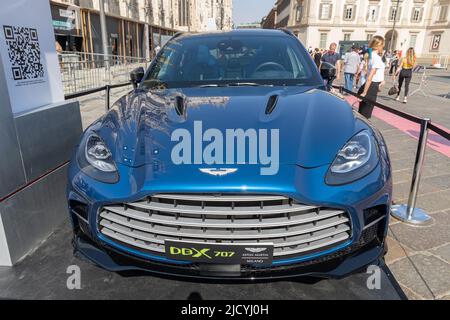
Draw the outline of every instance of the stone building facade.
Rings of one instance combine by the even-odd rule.
[[[232,0],[103,0],[105,5],[107,48],[109,54],[125,57],[152,57],[158,48],[164,45],[178,31],[197,32],[219,30],[228,30],[232,28]],[[64,51],[72,51],[90,53],[103,53],[102,43],[99,0],[50,0],[52,17],[56,40]]]
[[[106,13],[156,25],[177,30],[197,32],[215,30],[228,30],[232,28],[232,0],[103,0],[105,4],[105,9]],[[76,5],[85,8],[89,8],[99,10],[99,0],[58,0],[54,2],[66,3]]]
[[[411,46],[415,48],[418,55],[424,58],[429,58],[450,55],[450,0],[296,0],[278,0],[268,16],[274,17],[273,26],[277,28],[287,28],[293,31],[302,41],[306,47],[321,48],[327,48],[330,42],[338,42],[342,40],[368,40],[374,35],[383,35],[387,41],[386,47],[405,51]],[[272,19],[262,20],[268,25]],[[393,31],[394,21],[395,19],[395,30]]]

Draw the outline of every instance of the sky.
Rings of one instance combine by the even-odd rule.
[[[260,22],[262,18],[268,14],[270,10],[275,4],[276,0],[233,0],[233,20],[236,26],[242,23]]]

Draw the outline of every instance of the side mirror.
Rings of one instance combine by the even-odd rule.
[[[138,83],[143,79],[145,72],[143,68],[144,67],[140,67],[135,69],[130,72],[130,81],[133,85],[134,88],[137,88]]]
[[[321,66],[320,72],[323,79],[327,80],[334,79],[336,76],[336,67],[331,64],[327,62],[323,62]]]

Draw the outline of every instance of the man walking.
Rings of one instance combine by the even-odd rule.
[[[322,63],[325,62],[329,63],[336,67],[336,79],[340,80],[340,62],[339,55],[336,51],[337,45],[336,43],[331,43],[327,52],[322,55],[321,60]],[[331,87],[334,80],[334,79],[333,79],[328,82],[329,87],[330,85]]]
[[[347,53],[344,58],[344,69],[345,89],[351,91],[353,90],[354,80],[358,72],[358,67],[361,63],[361,59],[359,53],[359,48],[355,45],[353,45],[350,52]]]

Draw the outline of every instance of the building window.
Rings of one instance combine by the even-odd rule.
[[[87,8],[94,8],[93,1],[91,0],[80,0],[79,3],[80,7]]]
[[[321,3],[319,9],[319,19],[323,20],[327,20],[331,19],[332,13],[332,4],[328,3]]]
[[[349,21],[353,20],[354,16],[355,16],[356,6],[354,5],[345,5],[344,8],[344,15],[343,13],[344,20]]]
[[[109,13],[117,15],[120,15],[120,7],[119,0],[108,0],[106,3],[106,11]]]
[[[438,21],[446,21],[447,19],[448,9],[448,5],[441,5],[439,11]]]
[[[351,39],[351,33],[344,33],[344,41],[350,41]]]
[[[139,9],[138,5],[137,0],[131,0],[127,2],[128,9],[127,16],[128,17],[130,17],[136,20],[140,19],[139,18]]]
[[[376,5],[369,5],[368,10],[367,17],[367,21],[369,21],[373,22],[377,21],[378,17],[379,7]]]
[[[409,47],[415,47],[416,45],[417,40],[417,36],[416,34],[412,34],[410,37]]]
[[[296,11],[295,16],[296,22],[301,22],[302,18],[303,10],[303,6],[300,4],[298,4],[296,8]]]
[[[367,33],[366,39],[367,41],[371,41],[374,35],[373,33]]]
[[[179,0],[178,3],[178,11],[179,25],[182,26],[188,26],[189,24],[189,1],[187,0]]]
[[[320,48],[326,48],[327,44],[327,33],[320,33],[320,45],[319,43]]]
[[[423,8],[418,7],[414,7],[412,11],[411,21],[414,22],[420,22],[422,20],[422,16]]]
[[[393,22],[394,20],[394,18],[396,22],[400,21],[401,13],[401,7],[398,7],[398,13],[397,11],[397,7],[395,6],[391,6],[389,13],[389,21]]]

